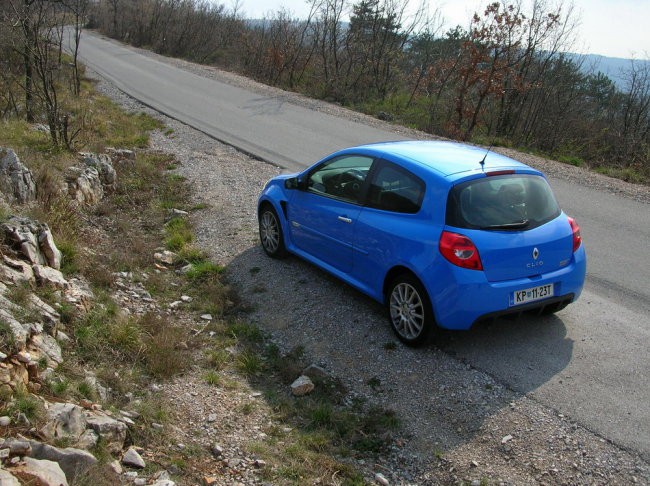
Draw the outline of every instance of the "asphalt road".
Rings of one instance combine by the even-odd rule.
[[[650,208],[645,204],[583,185],[571,184],[561,179],[550,179],[563,210],[577,219],[581,227],[589,259],[587,283],[581,300],[554,316],[546,318],[505,322],[443,337],[441,345],[446,351],[497,377],[515,390],[531,396],[607,439],[650,458]],[[81,47],[81,58],[87,65],[128,94],[151,107],[256,157],[293,170],[302,168],[339,148],[369,142],[404,138],[393,133],[294,105],[281,98],[264,96],[184,71],[92,34],[85,32]]]

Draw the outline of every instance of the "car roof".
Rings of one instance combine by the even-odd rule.
[[[387,159],[397,159],[408,160],[431,169],[450,179],[458,179],[470,175],[474,172],[478,174],[485,171],[509,169],[530,171],[531,167],[510,158],[488,150],[488,149],[450,141],[396,141],[394,142],[382,142],[365,145],[355,148]],[[479,163],[485,158],[484,168]]]

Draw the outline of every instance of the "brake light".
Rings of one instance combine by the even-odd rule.
[[[490,177],[491,176],[496,176],[514,174],[515,172],[515,170],[499,170],[495,171],[488,171],[486,174],[486,176]]]
[[[569,217],[568,216],[568,220],[572,230],[573,236],[573,253],[581,246],[582,240],[579,226],[573,218]]]
[[[451,263],[460,267],[475,270],[483,270],[482,263],[477,249],[473,242],[467,237],[463,235],[451,232],[443,231],[439,243],[439,248],[442,255]]]

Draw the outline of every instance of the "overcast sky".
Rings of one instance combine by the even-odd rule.
[[[650,59],[650,0],[573,0],[580,24],[578,28],[579,39],[574,52],[600,54],[613,57]],[[430,8],[439,7],[447,26],[452,27],[459,24],[466,27],[474,12],[483,10],[490,0],[429,0]],[[284,6],[297,17],[305,17],[309,11],[308,0],[239,0],[242,12],[249,18],[259,18]],[[232,5],[235,0],[220,0],[220,4]],[[411,0],[414,5],[420,2]]]

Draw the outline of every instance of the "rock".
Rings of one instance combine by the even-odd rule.
[[[211,321],[213,320],[213,316],[210,314],[204,314],[200,316],[201,319],[207,321]]]
[[[127,466],[134,467],[142,469],[146,466],[145,462],[137,451],[133,448],[129,448],[122,458],[122,464]]]
[[[25,364],[30,363],[31,359],[31,354],[25,351],[22,351],[16,354],[16,356],[17,360],[21,363]]]
[[[0,267],[0,281],[9,282],[16,284],[26,283],[30,283],[35,281],[34,273],[30,264],[20,260],[16,260],[4,255]]]
[[[25,440],[11,439],[7,439],[2,446],[3,449],[9,449],[9,457],[14,457],[18,456],[20,457],[28,455],[31,453],[31,447],[30,442]]]
[[[0,419],[0,426],[5,427],[9,426],[11,423],[11,418],[7,416],[1,416]]]
[[[62,256],[55,243],[49,227],[45,229],[41,229],[37,237],[40,249],[44,256],[49,266],[56,269],[60,269]]]
[[[173,265],[177,257],[175,253],[168,250],[163,250],[165,251],[154,253],[154,260],[160,263],[167,265]]]
[[[11,473],[21,481],[26,484],[42,486],[69,486],[66,477],[63,471],[56,462],[45,460],[40,460],[29,457],[25,457],[22,462],[16,466],[11,468]]]
[[[96,204],[103,199],[104,193],[103,186],[101,182],[99,171],[94,167],[78,167],[74,166],[68,168],[64,173],[64,179],[67,186],[67,193],[72,199],[82,205],[91,206]]]
[[[115,170],[113,167],[111,159],[108,155],[104,154],[82,153],[83,160],[82,161],[85,166],[95,168],[99,174],[99,178],[105,193],[113,193],[117,187],[117,175]]]
[[[206,476],[202,478],[202,486],[214,486],[218,484],[218,480],[216,477]]]
[[[86,281],[79,278],[71,278],[69,281],[69,287],[64,290],[66,301],[74,305],[79,309],[85,312],[89,310],[95,298],[94,294],[89,285]]]
[[[170,211],[170,214],[173,216],[187,216],[189,213],[187,211],[181,210],[174,208],[173,207]]]
[[[376,473],[374,478],[377,483],[383,486],[388,486],[391,484],[390,483],[386,477],[381,473]]]
[[[120,475],[123,473],[123,469],[119,461],[117,460],[113,460],[109,465],[110,469],[118,475]]]
[[[6,470],[2,469],[0,469],[0,485],[5,486],[20,486],[20,484],[17,478],[11,474]]]
[[[215,422],[217,419],[217,415],[215,414],[209,414],[207,418],[207,421],[210,423]]]
[[[90,452],[75,448],[70,448],[61,449],[45,444],[34,441],[30,442],[32,450],[30,457],[37,459],[42,459],[56,462],[65,474],[67,479],[72,482],[79,476],[98,463],[98,461]]]
[[[36,196],[36,182],[30,170],[24,165],[20,161],[15,152],[11,149],[5,149],[0,147],[0,191],[9,197],[10,200],[20,204],[26,203],[35,200]]]
[[[29,302],[29,307],[39,313],[44,325],[45,330],[52,336],[57,337],[57,329],[60,322],[60,314],[52,307],[41,299],[35,294],[30,294],[28,298]]]
[[[106,149],[106,153],[109,154],[112,160],[118,160],[122,159],[131,160],[136,160],[136,154],[133,150],[123,149],[119,149],[108,147]]]
[[[294,396],[303,396],[310,393],[314,388],[314,384],[308,376],[302,375],[294,381],[291,385],[291,391]]]
[[[254,466],[257,468],[262,468],[266,467],[266,461],[260,459],[256,459],[254,462]]]
[[[147,482],[147,479],[145,478],[136,478],[133,483],[134,485],[135,486],[146,486]]]
[[[330,374],[323,368],[314,364],[312,364],[303,370],[302,374],[309,377],[313,380],[314,379],[326,379],[330,377]]]
[[[116,453],[122,450],[127,434],[127,425],[112,418],[101,412],[95,411],[84,412],[88,426],[105,442],[109,451]]]
[[[40,430],[41,434],[49,440],[64,438],[72,439],[75,441],[79,439],[86,429],[87,423],[83,408],[71,403],[53,403],[47,411],[48,422]]]
[[[38,238],[39,233],[46,229],[49,231],[48,225],[42,225],[27,218],[16,216],[10,216],[0,227],[5,232],[5,241],[16,251],[33,264],[46,265],[47,261],[46,257],[41,253]]]
[[[170,479],[159,479],[161,480],[157,480],[150,486],[176,486],[176,483]]]
[[[222,447],[220,445],[216,444],[214,444],[211,449],[212,455],[216,458],[218,458],[222,456],[224,451]]]
[[[501,441],[501,444],[505,444],[513,439],[513,436],[511,435],[507,435],[503,437]]]
[[[8,334],[3,335],[3,341],[0,345],[1,349],[11,355],[17,352],[24,350],[26,346],[28,337],[28,332],[13,316],[0,307],[0,320],[5,324],[4,328]]]
[[[67,288],[69,284],[65,279],[63,275],[60,271],[50,267],[39,265],[34,265],[33,268],[36,279],[41,286],[51,286],[63,289]]]
[[[86,429],[81,435],[78,440],[76,444],[77,447],[84,450],[90,450],[98,444],[99,438],[98,434],[90,429]]]
[[[188,303],[193,301],[193,298],[191,296],[183,295],[182,294],[181,298],[180,298],[182,302]]]
[[[42,356],[46,358],[48,367],[55,369],[63,360],[61,348],[55,338],[47,334],[38,334],[31,338],[30,344],[36,348]]]

